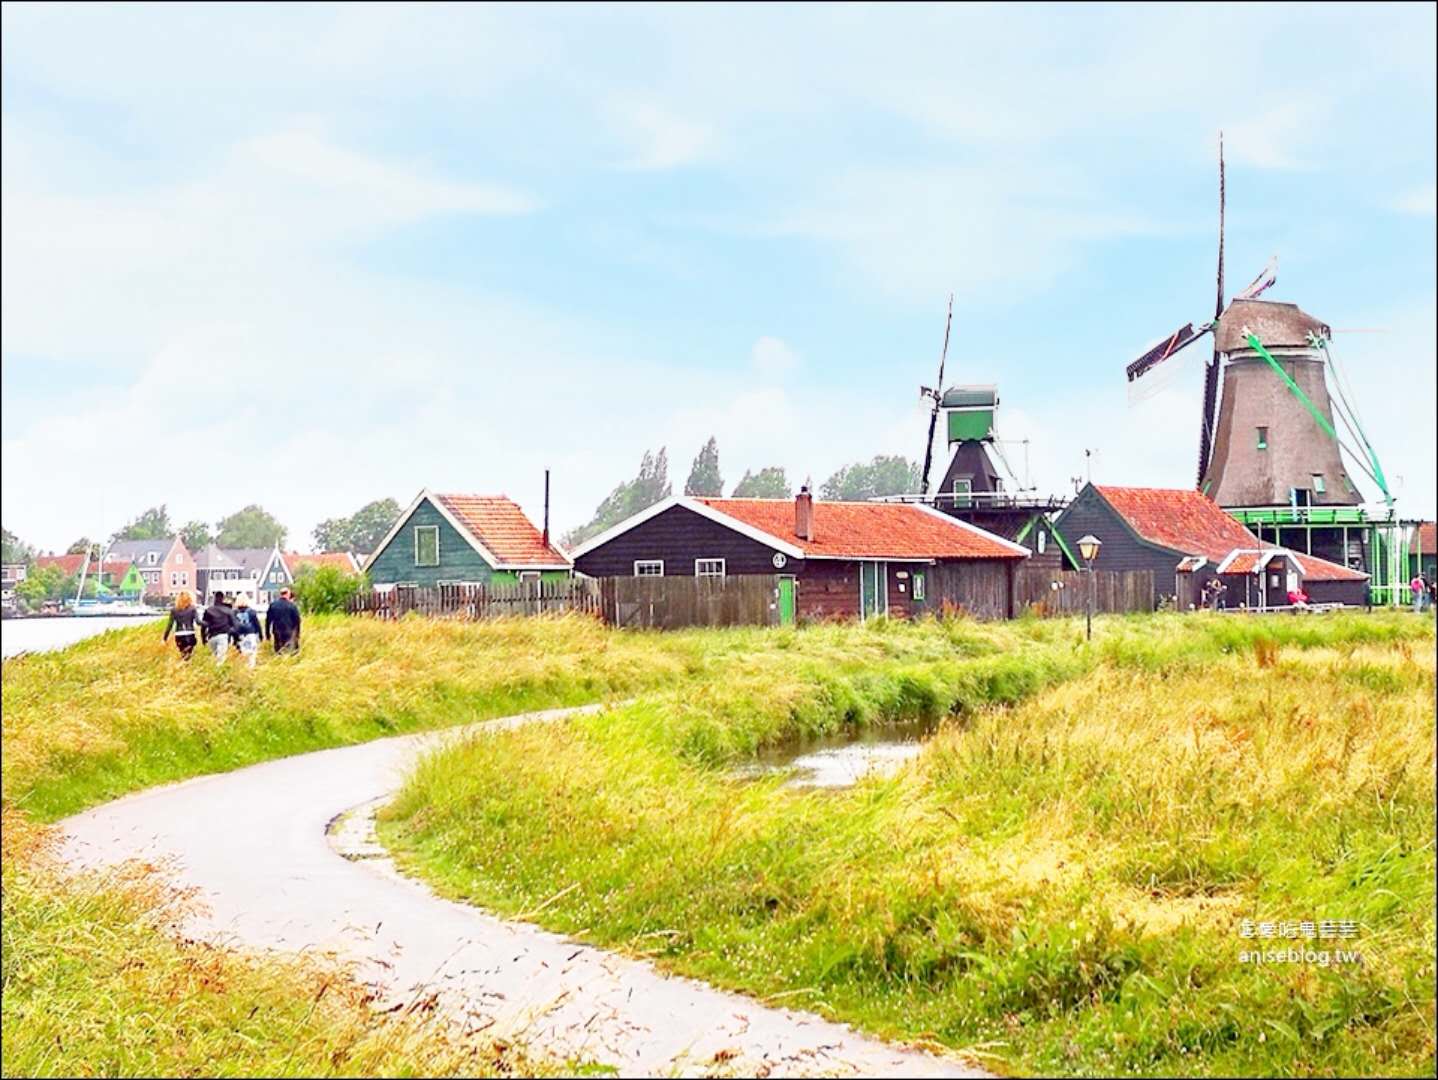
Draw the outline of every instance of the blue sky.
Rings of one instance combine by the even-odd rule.
[[[176,519],[214,519],[251,501],[275,511],[303,547],[314,524],[387,494],[405,503],[421,488],[511,494],[538,516],[544,467],[553,468],[555,528],[579,524],[649,448],[667,447],[677,488],[700,444],[717,434],[725,479],[775,463],[799,480],[878,453],[922,454],[925,419],[916,388],[934,377],[947,293],[956,294],[949,381],[999,382],[1003,436],[1028,442],[1033,483],[1066,492],[1092,447],[1096,480],[1179,486],[1193,483],[1201,346],[1189,351],[1153,397],[1130,404],[1122,368],[1158,336],[1212,313],[1217,130],[1225,130],[1228,165],[1228,277],[1233,290],[1279,255],[1278,298],[1327,320],[1405,514],[1432,514],[1435,500],[1435,32],[1433,6],[967,7],[67,7],[6,4],[3,16],[3,511],[5,527],[55,548],[166,501]]]

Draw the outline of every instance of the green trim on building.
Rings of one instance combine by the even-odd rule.
[[[429,499],[424,499],[401,525],[387,544],[375,554],[369,569],[370,580],[374,585],[411,584],[422,587],[435,587],[441,582],[459,582],[488,583],[495,574],[494,569],[458,531]],[[439,530],[439,562],[437,566],[417,566],[415,558],[415,528],[437,526]]]

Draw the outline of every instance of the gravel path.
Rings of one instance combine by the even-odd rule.
[[[764,1006],[752,999],[658,971],[652,966],[437,897],[424,884],[400,875],[373,837],[373,810],[395,790],[420,753],[474,732],[559,718],[578,710],[550,710],[447,732],[399,737],[289,758],[139,793],[62,821],[66,858],[76,867],[105,866],[137,857],[167,864],[180,885],[195,889],[204,909],[192,916],[186,932],[243,948],[319,952],[345,960],[388,1004],[433,998],[448,1014],[485,1033],[527,1043],[539,1053],[612,1065],[624,1075],[825,1075],[986,1076],[963,1063],[881,1042],[810,1014]]]

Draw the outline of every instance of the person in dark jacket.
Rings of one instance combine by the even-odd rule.
[[[298,651],[300,636],[301,617],[299,608],[293,603],[291,589],[283,588],[278,598],[269,605],[265,619],[265,637],[272,641],[276,653]]]
[[[198,612],[194,605],[192,594],[183,590],[178,596],[174,607],[171,611],[164,634],[163,640],[168,641],[173,631],[181,658],[185,661],[190,661],[196,644],[196,625]]]
[[[217,662],[224,662],[228,653],[229,644],[234,628],[234,614],[232,609],[225,601],[224,592],[214,591],[212,604],[206,609],[201,619],[201,638],[210,648]]]

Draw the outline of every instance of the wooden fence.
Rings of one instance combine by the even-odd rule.
[[[925,609],[936,612],[955,609],[980,619],[1004,619],[1014,615],[1012,590],[1015,569],[1010,562],[974,562],[966,564],[936,564],[926,569],[927,591]]]
[[[777,594],[779,578],[773,575],[738,575],[722,578],[666,577],[621,577],[600,579],[601,613],[605,621],[617,626],[667,629],[751,625],[777,625],[779,621]]]
[[[384,619],[397,618],[411,612],[430,617],[443,617],[474,620],[506,616],[527,616],[576,612],[599,615],[601,602],[599,582],[590,579],[574,578],[568,580],[489,585],[445,585],[433,588],[416,588],[397,586],[391,589],[360,594],[350,601],[348,611],[352,614],[365,614]]]
[[[1083,614],[1087,609],[1090,584],[1088,571],[1046,571],[1023,568],[1017,572],[1015,583],[1015,606],[1018,613],[1032,606],[1042,615]],[[1155,609],[1154,573],[1150,570],[1130,571],[1093,571],[1094,612],[1107,613],[1149,612]]]

